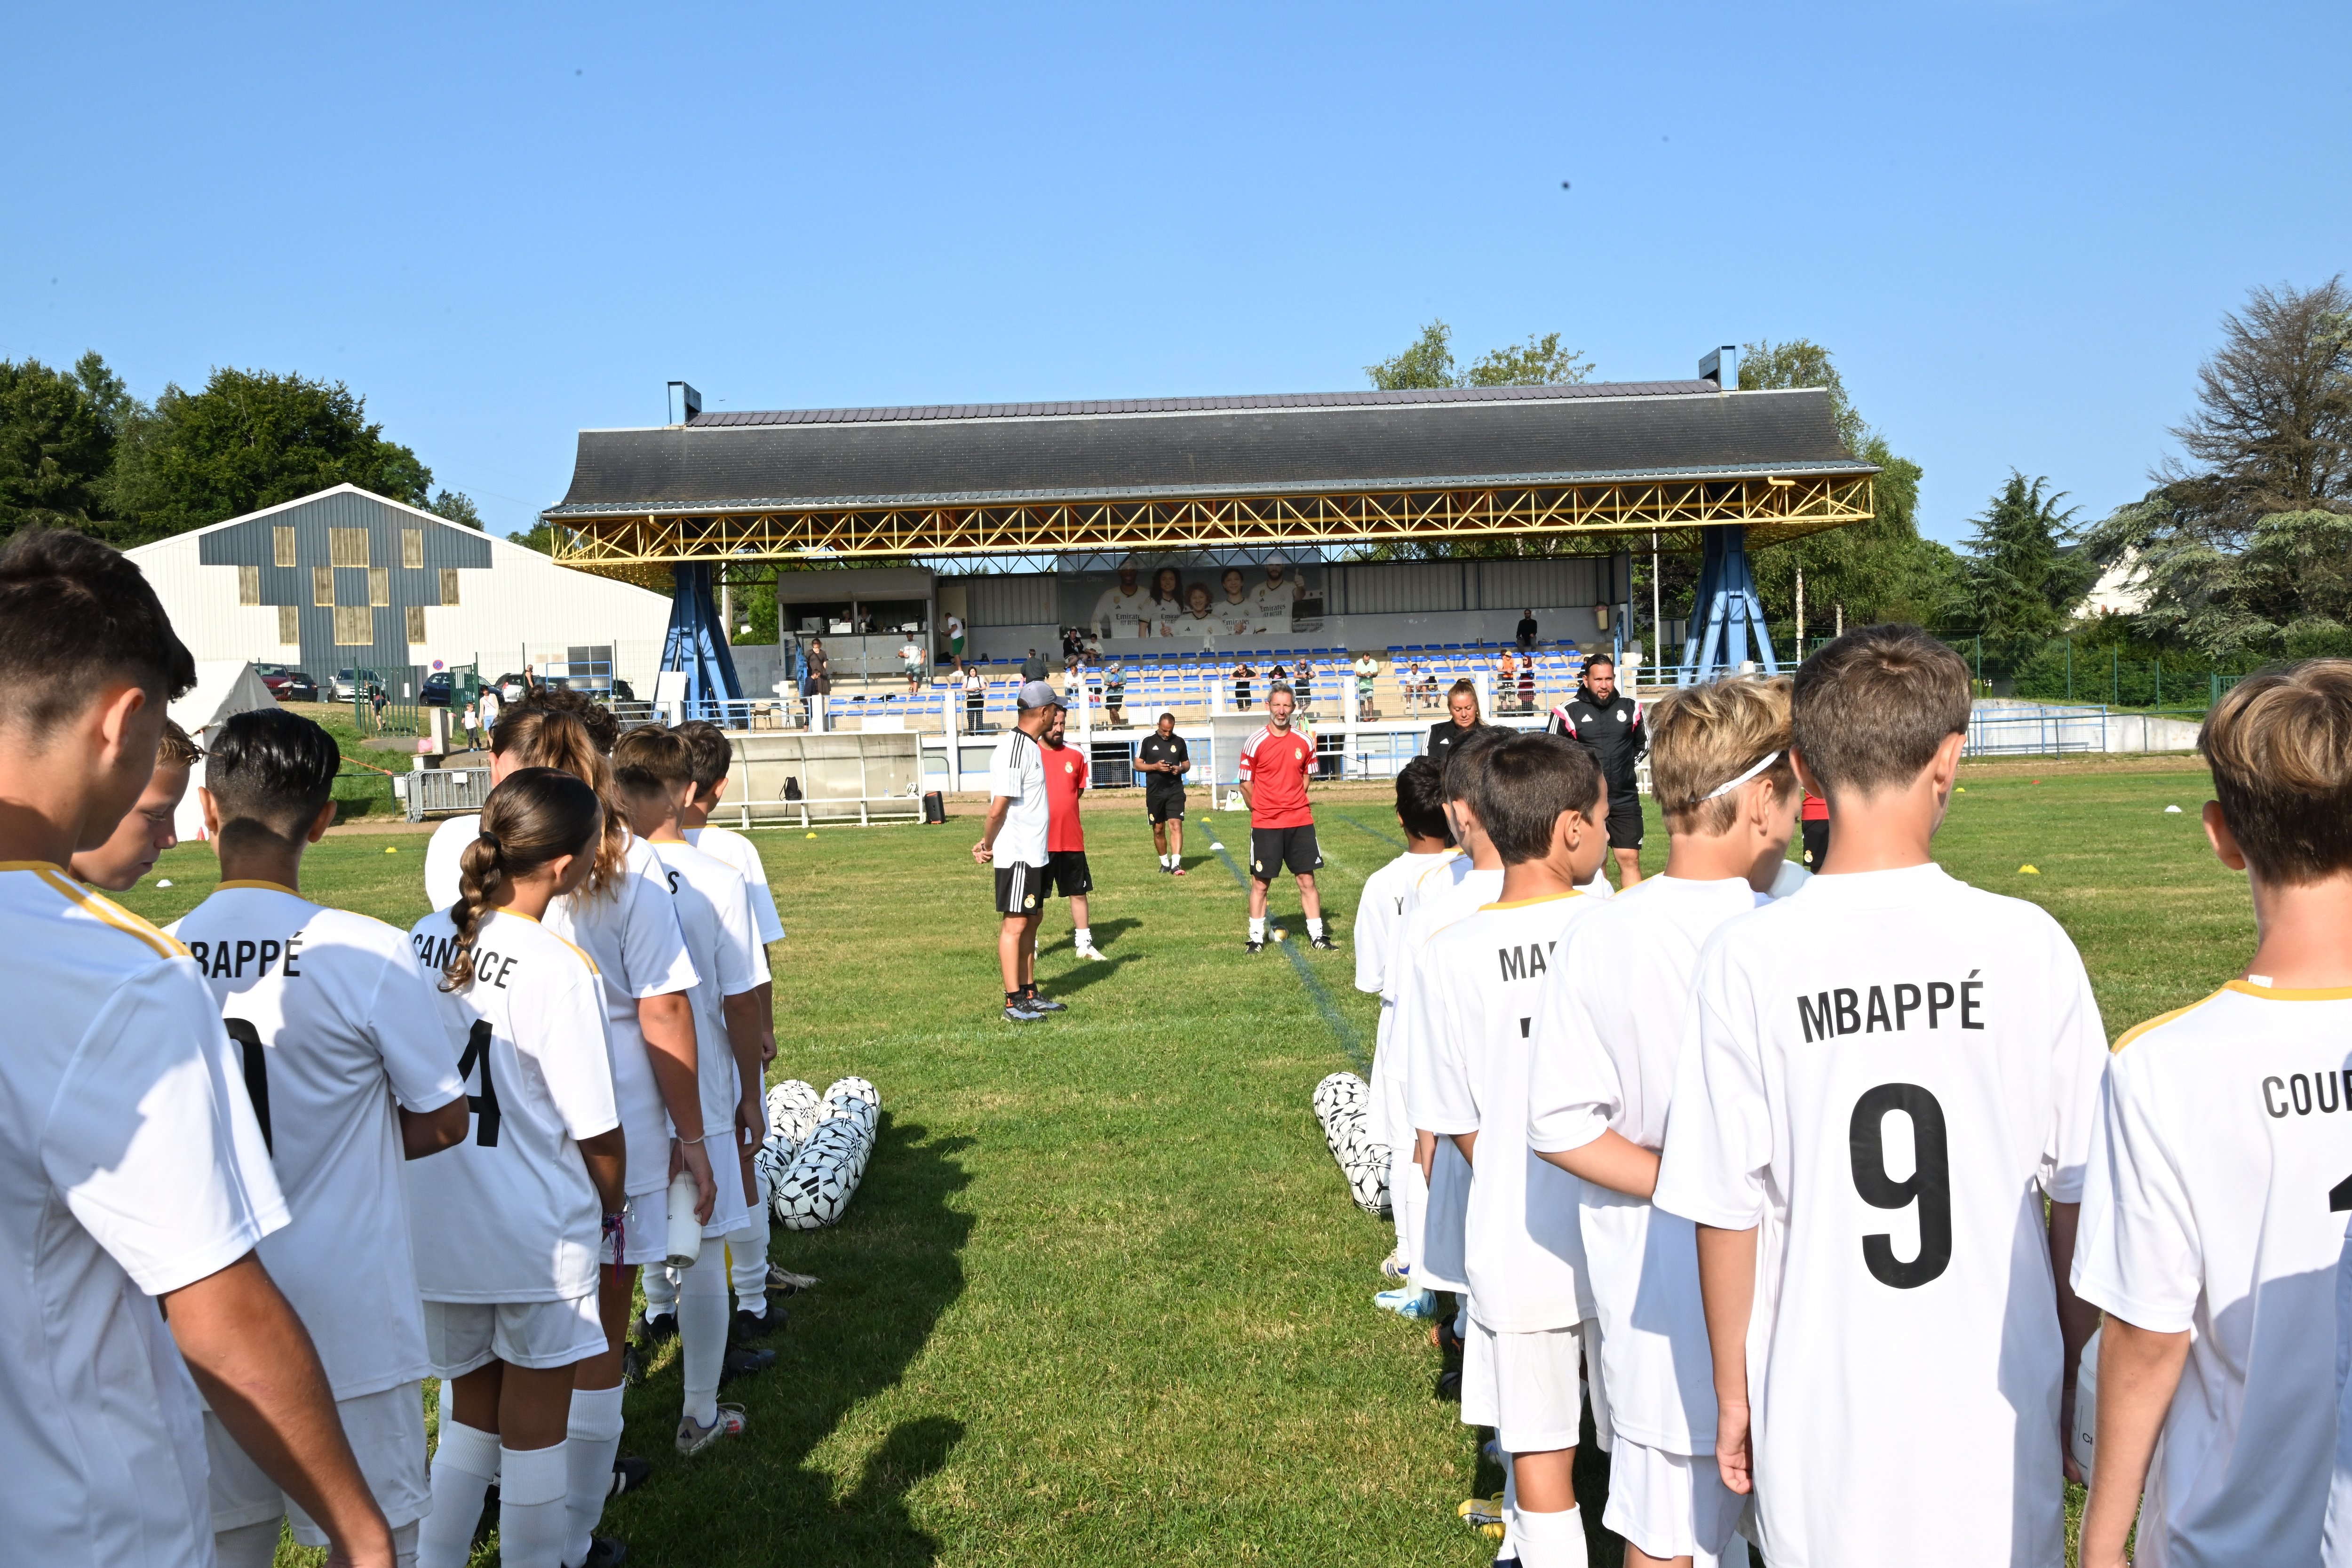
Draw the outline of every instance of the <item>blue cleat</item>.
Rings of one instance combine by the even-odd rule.
[[[1436,1305],[1434,1293],[1405,1287],[1378,1293],[1374,1298],[1374,1305],[1411,1320],[1425,1320],[1433,1316]]]

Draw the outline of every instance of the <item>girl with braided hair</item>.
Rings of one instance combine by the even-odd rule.
[[[542,922],[552,903],[587,883],[604,837],[604,812],[593,788],[551,768],[520,768],[493,790],[461,861],[457,900],[418,923],[410,938],[423,966],[441,976],[436,998],[450,1038],[465,1041],[458,1067],[472,1113],[470,1138],[408,1169],[413,1237],[429,1361],[450,1386],[430,1477],[434,1505],[419,1533],[418,1568],[456,1568],[467,1561],[487,1486],[499,1482],[501,1560],[518,1568],[560,1568],[570,1528],[568,1436],[576,1366],[607,1347],[596,1294],[602,1238],[622,1226],[626,1146],[615,1098],[596,964]]]

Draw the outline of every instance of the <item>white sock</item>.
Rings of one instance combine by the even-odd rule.
[[[1253,942],[1261,942],[1265,940],[1266,922],[1265,917],[1255,917],[1249,920],[1249,939]]]
[[[660,1262],[645,1267],[641,1276],[646,1302],[646,1312],[648,1318],[675,1314],[679,1292],[677,1272]]]
[[[1076,927],[1075,931],[1075,938],[1074,946],[1079,950],[1092,947],[1089,927]]]
[[[728,1277],[719,1248],[707,1237],[700,1258],[682,1274],[677,1307],[684,1392],[684,1414],[699,1426],[708,1426],[717,1419],[717,1393],[726,1349],[729,1322]]]
[[[732,1286],[738,1309],[764,1318],[767,1309],[766,1281],[769,1266],[770,1218],[766,1204],[755,1205],[746,1229],[732,1233],[728,1240]]]
[[[394,1568],[416,1568],[421,1521],[413,1521],[392,1530]]]
[[[567,1517],[568,1442],[560,1442],[549,1447],[527,1450],[500,1449],[499,1559],[502,1568],[562,1568],[562,1545]]]
[[[1310,940],[1322,938],[1324,931],[1324,922],[1320,917],[1310,917],[1305,921]]]
[[[1588,1568],[1588,1552],[1580,1507],[1556,1512],[1517,1511],[1517,1553],[1524,1568]]]
[[[567,1564],[584,1563],[611,1488],[614,1464],[624,1429],[623,1387],[616,1385],[608,1389],[573,1390],[567,1429],[567,1531],[563,1558]]]
[[[470,1555],[472,1538],[488,1488],[498,1475],[502,1457],[497,1435],[464,1426],[445,1413],[428,1477],[433,1506],[423,1522],[418,1543],[419,1568],[464,1568]]]
[[[271,1568],[281,1534],[282,1516],[252,1524],[216,1531],[215,1534],[215,1558],[219,1568]]]

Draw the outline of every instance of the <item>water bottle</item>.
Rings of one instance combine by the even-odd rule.
[[[667,1262],[674,1269],[692,1267],[698,1257],[703,1239],[701,1224],[695,1213],[699,1194],[693,1173],[683,1170],[669,1183]]]

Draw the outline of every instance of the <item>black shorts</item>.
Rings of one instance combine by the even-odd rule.
[[[1323,865],[1313,824],[1280,828],[1251,828],[1251,874],[1257,881],[1271,883],[1286,866],[1293,875],[1311,874]]]
[[[1622,795],[1612,794],[1606,820],[1609,845],[1613,849],[1639,849],[1643,837],[1643,817],[1639,796],[1631,793]]]
[[[1049,851],[1049,864],[1045,869],[1040,891],[1045,897],[1075,897],[1090,893],[1093,886],[1087,856],[1083,850],[1072,851]]]
[[[1034,917],[1040,913],[1041,900],[1045,896],[1051,868],[1014,863],[995,866],[997,911],[1004,915]]]
[[[1183,820],[1185,814],[1185,794],[1180,789],[1160,790],[1147,788],[1145,801],[1149,820],[1155,825],[1171,820]]]

